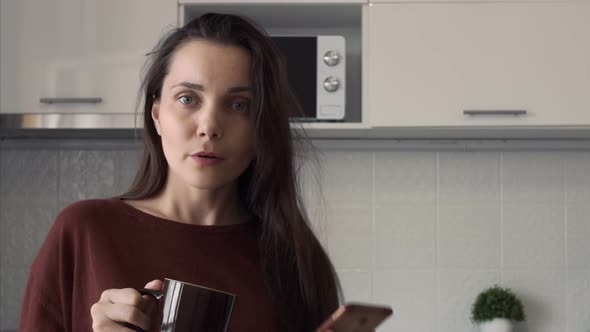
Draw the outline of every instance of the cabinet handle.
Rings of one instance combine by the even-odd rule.
[[[40,102],[45,104],[66,103],[94,103],[92,104],[100,103],[102,102],[102,98],[98,97],[99,98],[40,98]]]
[[[470,116],[479,115],[512,115],[517,116],[524,115],[528,114],[526,110],[464,110],[463,113],[465,115],[472,115]]]

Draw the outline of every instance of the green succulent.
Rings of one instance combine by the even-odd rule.
[[[485,290],[478,295],[472,307],[472,316],[471,318],[474,323],[478,324],[498,318],[504,318],[519,322],[525,320],[525,315],[521,301],[516,296],[509,288],[502,288],[496,285]]]

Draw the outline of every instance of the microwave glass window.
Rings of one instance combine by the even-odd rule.
[[[298,99],[302,109],[304,118],[312,118],[316,116],[317,101],[316,97],[317,81],[317,37],[272,37],[276,44],[285,57],[287,65],[288,76],[293,90]],[[291,117],[303,117],[299,115],[292,114]]]

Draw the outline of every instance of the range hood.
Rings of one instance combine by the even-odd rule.
[[[130,113],[86,113],[82,114],[68,113],[14,113],[10,114],[0,113],[0,130],[33,129],[132,129],[143,126],[140,118],[136,119],[135,115]]]
[[[106,137],[135,137],[143,131],[143,123],[140,115],[136,115],[131,113],[0,113],[0,138],[41,137],[71,137],[90,138],[95,137],[99,138]]]

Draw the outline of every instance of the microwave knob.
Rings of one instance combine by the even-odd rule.
[[[334,51],[329,51],[325,53],[323,59],[326,65],[327,64],[329,66],[334,66],[338,64],[340,60],[340,55],[338,52]]]
[[[331,76],[325,79],[323,85],[324,85],[324,89],[329,92],[334,92],[338,90],[340,85],[340,84],[339,80]]]

